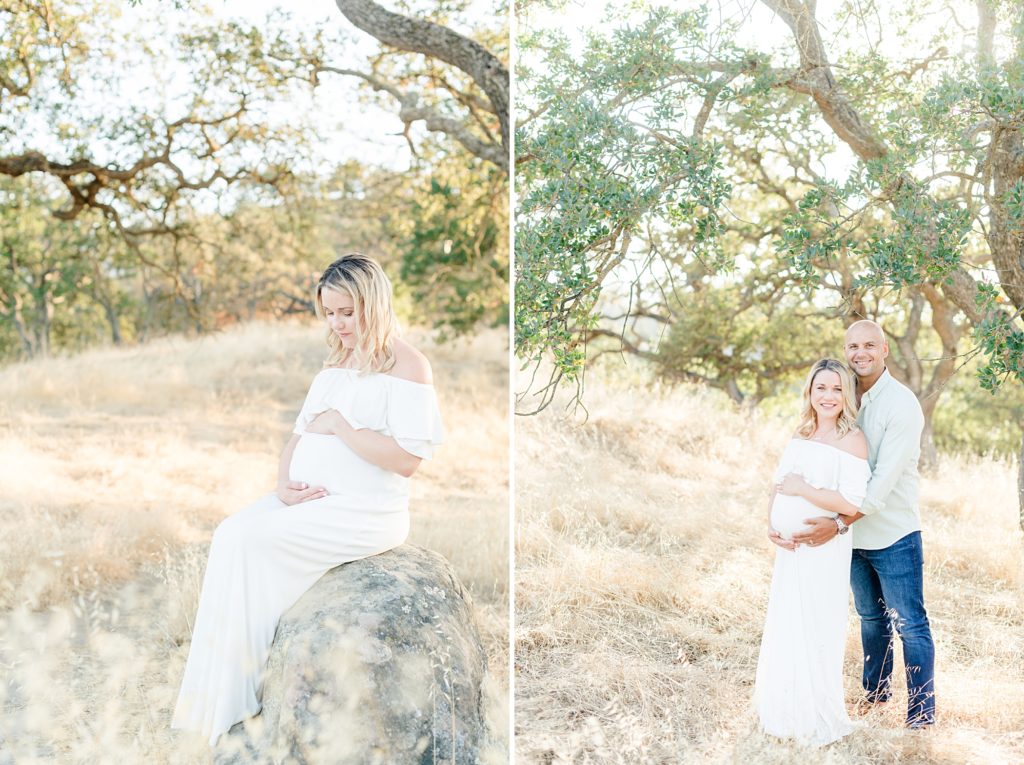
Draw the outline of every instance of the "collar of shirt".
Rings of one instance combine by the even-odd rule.
[[[888,385],[893,378],[886,367],[881,375],[871,388],[866,391],[862,394],[862,403],[873,403]]]

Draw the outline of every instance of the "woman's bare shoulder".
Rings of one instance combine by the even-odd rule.
[[[428,360],[424,354],[407,342],[401,339],[395,339],[393,347],[395,358],[395,364],[388,373],[394,377],[422,384],[432,384],[432,370]]]
[[[868,455],[868,444],[863,432],[858,428],[854,428],[841,439],[833,444],[838,448],[852,455],[862,459],[867,459]]]

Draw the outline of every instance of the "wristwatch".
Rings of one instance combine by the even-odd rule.
[[[845,534],[849,531],[850,527],[837,515],[833,520],[835,521],[838,530],[838,534],[841,535]]]

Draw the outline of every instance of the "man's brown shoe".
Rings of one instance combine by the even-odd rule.
[[[854,707],[854,714],[858,716],[865,716],[877,710],[884,708],[888,700],[881,700],[873,701],[867,698],[861,698],[856,703]]]

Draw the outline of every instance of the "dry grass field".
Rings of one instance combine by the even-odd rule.
[[[278,457],[313,374],[320,370],[325,348],[320,327],[309,322],[244,325],[201,340],[172,338],[129,349],[111,349],[0,368],[0,763],[205,763],[211,759],[204,743],[167,728],[184,662],[210,535],[221,519],[274,488]],[[454,344],[434,344],[424,331],[409,336],[431,359],[447,437],[435,460],[423,464],[412,483],[412,542],[437,550],[450,559],[471,592],[490,661],[489,713],[499,734],[507,727],[508,539],[507,346],[504,333],[494,331]]]
[[[775,551],[766,537],[766,490],[793,423],[741,415],[712,393],[693,388],[646,388],[642,379],[603,381],[590,376],[586,398],[590,419],[567,416],[557,403],[541,414],[516,420],[516,657],[515,661],[516,749],[518,763],[878,763],[1024,763],[1024,541],[1018,527],[1014,467],[1008,463],[974,458],[947,458],[922,483],[922,511],[926,564],[926,600],[936,642],[939,724],[931,731],[913,732],[901,728],[906,696],[901,679],[894,702],[862,719],[863,726],[842,741],[821,750],[808,750],[764,736],[758,730],[749,704]],[[858,623],[851,599],[845,670],[847,702],[858,699],[861,654]]]

